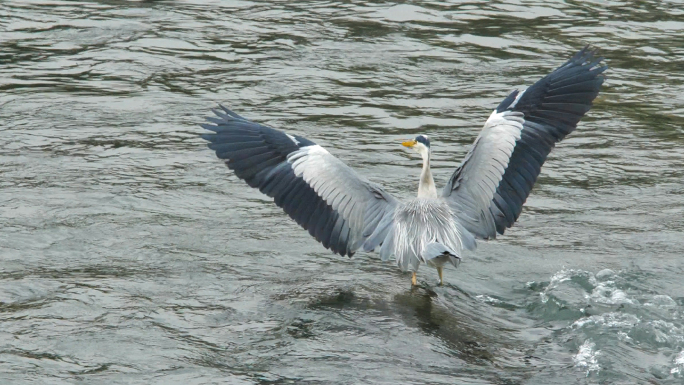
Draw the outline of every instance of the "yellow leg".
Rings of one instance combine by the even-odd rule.
[[[416,272],[413,272],[412,277],[412,284],[413,286],[417,286],[417,276]]]
[[[443,267],[437,267],[437,271],[439,276],[439,285],[442,286],[443,282]]]

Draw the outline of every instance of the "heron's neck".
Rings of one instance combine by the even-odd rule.
[[[418,198],[436,198],[437,196],[436,188],[434,182],[430,169],[430,155],[429,150],[428,152],[421,154],[423,159],[423,164],[418,190]]]

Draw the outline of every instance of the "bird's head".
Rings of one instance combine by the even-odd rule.
[[[415,139],[402,142],[403,146],[410,148],[417,152],[425,158],[430,152],[430,142],[428,136],[424,135],[418,135]]]

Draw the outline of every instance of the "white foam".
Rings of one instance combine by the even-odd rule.
[[[608,313],[602,314],[579,319],[572,324],[572,328],[580,328],[589,324],[593,324],[610,328],[622,328],[631,329],[638,324],[639,324],[640,320],[636,315],[616,312],[612,312]]]
[[[572,282],[573,278],[583,281],[594,287],[597,283],[593,274],[583,270],[567,269],[563,268],[552,276],[548,285],[540,295],[542,303],[547,303],[550,294],[558,298],[561,302],[575,303],[583,301],[583,297],[587,296],[586,291],[579,282]]]
[[[568,281],[575,277],[580,278],[585,278],[588,283],[593,286],[596,286],[597,282],[595,277],[593,273],[587,271],[574,269],[565,269],[565,268],[555,273],[553,276],[552,276],[547,289],[556,286],[561,283]]]
[[[680,344],[684,342],[684,330],[676,325],[674,323],[662,320],[653,320],[646,323],[648,329],[653,335],[654,340],[659,343],[666,344]]]
[[[616,274],[613,270],[609,269],[604,269],[595,274],[596,279],[601,280],[612,279],[614,278]]]
[[[684,350],[682,350],[675,359],[675,364],[679,365],[683,365],[684,367]]]
[[[670,373],[674,375],[676,375],[684,372],[684,350],[683,350],[681,351],[680,351],[676,358],[674,360],[675,367],[671,369]]]
[[[588,339],[580,346],[577,354],[573,358],[575,366],[586,370],[588,375],[592,372],[597,372],[601,369],[598,363],[597,357],[600,353],[600,350],[595,350],[595,343]]]
[[[675,300],[670,297],[666,295],[655,295],[654,297],[645,304],[645,306],[650,306],[666,308],[673,308],[677,306],[677,304]]]
[[[621,331],[617,333],[618,339],[623,342],[631,342],[634,340],[625,332]]]
[[[503,302],[495,298],[491,297],[487,295],[477,295],[475,298],[483,302],[491,304],[500,304]]]
[[[613,305],[622,304],[637,304],[635,300],[629,298],[625,292],[617,288],[614,281],[606,281],[598,284],[593,290],[591,294],[587,297],[595,302],[600,303]]]
[[[548,297],[545,292],[541,292],[540,295],[540,299],[543,304],[547,303],[548,299]]]

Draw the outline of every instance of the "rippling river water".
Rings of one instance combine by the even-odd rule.
[[[587,384],[684,384],[684,6],[674,1],[413,2],[317,1],[47,1],[7,0],[0,2],[0,384]],[[440,187],[468,149],[492,109],[514,88],[531,84],[589,42],[600,48],[610,68],[602,93],[576,131],[552,153],[518,223],[500,239],[481,243],[458,268],[445,271],[445,286],[438,287],[433,269],[421,269],[418,289],[410,290],[409,277],[373,254],[358,253],[352,260],[329,253],[264,197],[229,173],[199,138],[199,125],[219,101],[251,119],[309,137],[400,198],[415,194],[420,160],[402,149],[400,141],[422,132],[431,135],[436,179]]]

